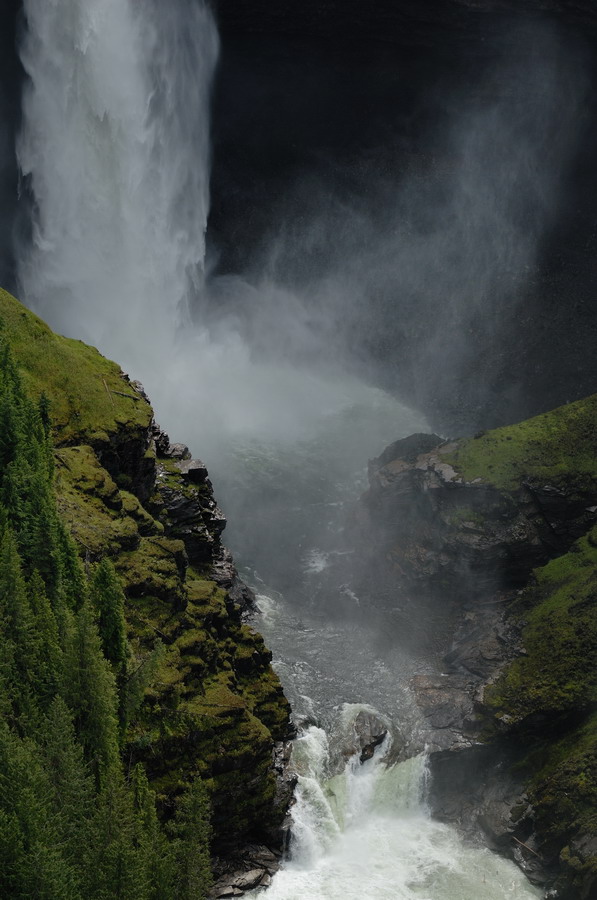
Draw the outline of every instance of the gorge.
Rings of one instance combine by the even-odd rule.
[[[116,451],[106,422],[77,423],[83,401],[72,402],[57,430],[58,505],[86,560],[110,556],[125,586],[131,644],[149,642],[147,627],[161,631],[169,656],[124,749],[145,766],[165,816],[192,772],[211,786],[217,897],[238,896],[248,889],[275,898],[391,897],[466,900],[477,896],[591,898],[596,890],[594,683],[596,455],[595,379],[595,121],[589,100],[594,83],[595,15],[589,3],[445,3],[422,9],[410,3],[294,3],[86,0],[26,0],[7,5],[2,108],[6,123],[1,190],[6,199],[2,252],[3,282],[58,332],[95,345],[145,386],[115,373],[88,396],[109,404],[118,431],[130,425],[114,407],[123,392],[145,419],[133,453]],[[276,875],[293,777],[288,767],[289,711],[262,641],[242,620],[246,614],[267,643],[299,728],[291,765],[298,776],[288,857]],[[19,365],[32,372],[13,301],[3,305]],[[211,492],[207,471],[229,522],[226,538],[248,590],[242,587],[219,540],[224,521]],[[145,388],[162,427],[202,456],[204,466],[152,424]],[[279,789],[275,806],[270,750],[276,740]],[[221,709],[217,724],[201,725],[213,705]]]

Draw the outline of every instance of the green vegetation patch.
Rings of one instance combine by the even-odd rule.
[[[86,445],[76,447],[62,448],[56,452],[55,481],[58,508],[62,518],[78,545],[81,555],[91,554],[93,558],[135,548],[139,542],[139,532],[136,520],[127,514],[118,488],[107,472],[99,463],[92,449]]]
[[[597,567],[597,526],[590,533],[576,542],[569,552],[534,572],[535,583],[524,591],[512,612],[524,623],[522,634],[525,655],[512,663],[493,686],[485,690],[485,702],[499,716],[507,716],[507,721],[521,722],[529,716],[539,713],[549,717],[564,715],[587,709],[597,701],[597,581],[595,574]]]
[[[57,335],[39,318],[4,290],[0,289],[0,320],[4,329],[8,332],[13,353],[18,362],[25,386],[30,396],[36,397],[45,392],[50,400],[50,415],[58,444],[80,442],[85,438],[100,441],[123,428],[148,429],[152,416],[152,408],[135,390],[118,365],[104,358],[96,349],[81,342]]]
[[[117,570],[125,582],[127,594],[132,597],[152,596],[180,605],[184,604],[185,594],[182,580],[184,576],[185,554],[183,542],[160,537],[141,538],[137,550],[120,554],[115,563]]]
[[[570,487],[583,491],[597,489],[597,393],[588,398],[561,407],[523,422],[490,431],[479,437],[462,441],[454,453],[446,455],[445,459],[468,482],[479,478],[507,492],[519,487],[522,481],[529,479]]]
[[[543,842],[542,850],[549,857],[559,856],[567,871],[567,878],[582,894],[582,886],[597,876],[597,855],[595,851],[597,831],[597,713],[593,712],[581,725],[556,742],[540,741],[525,760],[525,766],[531,773],[528,789],[529,797],[534,808],[536,829],[541,833]]]

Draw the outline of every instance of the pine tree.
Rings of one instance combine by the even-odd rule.
[[[95,779],[97,790],[101,789],[119,767],[115,680],[109,664],[103,655],[99,636],[93,617],[89,601],[85,600],[75,618],[73,626],[67,638],[62,695],[73,714],[76,731]]]
[[[34,621],[21,568],[21,561],[13,534],[10,528],[6,528],[0,542],[0,634],[5,647],[2,656],[3,671],[2,676],[13,706],[15,721],[21,716],[33,716],[35,686],[34,667],[37,655]]]
[[[54,697],[60,685],[63,660],[57,621],[47,595],[44,581],[36,569],[27,584],[34,631],[33,638],[32,679],[35,685],[37,695],[44,706]]]
[[[11,733],[4,722],[0,726],[0,896],[13,898],[39,898],[43,900],[80,900],[75,873],[62,857],[60,837],[51,808],[51,791],[46,772],[40,763],[35,746]]]
[[[137,841],[141,854],[147,888],[147,900],[178,900],[177,882],[177,846],[175,842],[169,842],[157,818],[155,799],[155,793],[151,790],[142,764],[137,764],[132,772],[131,780],[136,818]]]
[[[197,777],[179,801],[175,819],[171,826],[172,835],[176,841],[178,877],[178,897],[182,900],[204,900],[212,883],[209,848],[211,834],[209,798],[203,782]]]
[[[84,896],[93,900],[147,900],[147,885],[145,877],[144,852],[136,842],[135,816],[132,797],[124,782],[120,768],[111,770],[97,798],[97,809],[91,825],[91,833],[85,856],[86,881],[84,887]]]
[[[107,559],[103,559],[96,568],[91,581],[90,596],[96,611],[99,631],[104,654],[113,666],[116,673],[125,670],[129,654],[124,613],[125,599],[120,582],[113,566]]]
[[[42,757],[51,787],[51,799],[54,818],[61,842],[63,857],[74,870],[81,869],[81,845],[91,840],[91,823],[95,810],[95,793],[93,780],[84,759],[82,748],[76,739],[72,715],[62,698],[56,697],[51,704],[40,739]]]

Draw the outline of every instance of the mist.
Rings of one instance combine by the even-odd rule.
[[[187,0],[138,6],[132,3],[25,0],[27,25],[20,55],[29,79],[23,95],[23,124],[17,147],[20,168],[30,188],[32,237],[18,248],[20,296],[58,331],[93,343],[145,384],[161,426],[205,459],[230,522],[228,537],[240,563],[279,591],[301,584],[301,605],[314,603],[309,572],[346,552],[342,538],[347,511],[363,486],[366,461],[394,439],[438,426],[411,406],[418,396],[427,410],[434,383],[470,379],[478,406],[471,418],[485,425],[496,390],[517,392],[521,386],[495,383],[495,358],[507,343],[507,330],[535,276],[582,127],[585,85],[578,49],[562,40],[551,26],[510,27],[497,36],[473,86],[433,84],[425,101],[441,112],[418,142],[409,147],[402,111],[387,109],[389,146],[363,146],[362,157],[337,163],[317,150],[275,199],[263,197],[272,214],[269,225],[253,236],[253,250],[236,272],[223,271],[218,245],[207,237],[211,156],[209,100],[217,70],[218,34],[208,5]],[[327,602],[343,611],[347,592]]]
[[[585,86],[576,48],[565,47],[550,26],[503,35],[472,93],[443,96],[439,85],[433,101],[445,111],[438,132],[426,137],[427,154],[387,159],[380,171],[363,160],[362,176],[325,178],[332,164],[322,159],[319,172],[307,171],[278,198],[271,228],[259,237],[255,253],[236,274],[218,275],[218,247],[204,248],[209,206],[209,99],[218,53],[218,36],[207,6],[183,0],[164,6],[155,1],[140,12],[127,3],[49,4],[26,0],[27,29],[20,56],[30,79],[23,97],[24,122],[17,148],[20,166],[32,189],[32,242],[19,248],[21,297],[61,332],[90,341],[144,382],[163,424],[213,460],[230,437],[241,435],[295,441],[367,385],[413,383],[423,397],[430,372],[441,369],[448,381],[469,370],[487,403],[496,389],[478,364],[479,345],[499,353],[503,329],[532,280],[581,126]]]

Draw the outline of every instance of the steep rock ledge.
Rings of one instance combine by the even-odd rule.
[[[431,749],[432,807],[438,817],[457,823],[473,837],[482,833],[490,846],[513,857],[536,883],[547,886],[551,897],[590,898],[597,888],[597,732],[596,728],[597,672],[597,395],[516,425],[459,441],[445,441],[433,435],[415,435],[394,444],[370,464],[370,489],[364,496],[357,527],[370,549],[367,567],[374,585],[393,583],[395,592],[411,596],[411,615],[447,606],[452,608],[452,625],[437,652],[439,660],[413,678],[412,687],[422,718],[420,741]]]
[[[43,391],[48,396],[56,443],[56,490],[59,509],[87,564],[108,556],[120,575],[127,600],[126,615],[132,658],[129,668],[131,706],[123,753],[131,765],[143,761],[164,817],[172,813],[174,801],[194,775],[201,774],[211,794],[216,876],[225,868],[252,869],[255,883],[270,876],[281,854],[287,812],[294,784],[286,772],[287,742],[292,733],[289,707],[261,636],[247,623],[253,603],[252,593],[239,579],[231,557],[220,541],[226,521],[216,503],[204,464],[192,458],[187,448],[171,442],[154,422],[152,409],[141,386],[91,347],[58,336],[7,293],[0,291],[0,316],[28,388],[37,396]]]

